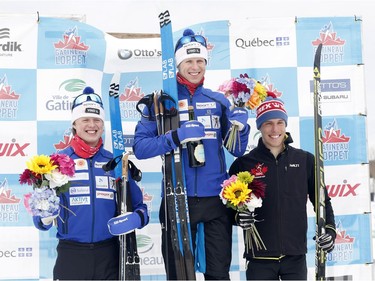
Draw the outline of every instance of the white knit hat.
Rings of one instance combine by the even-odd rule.
[[[82,95],[79,95],[86,99],[80,104],[79,103],[76,107],[73,103],[72,115],[71,117],[71,121],[72,125],[77,119],[84,117],[88,117],[99,118],[104,122],[105,122],[105,112],[102,106],[101,100],[100,103],[90,98],[90,94],[94,94],[98,96],[100,100],[100,98],[97,94],[95,94],[93,89],[90,87],[86,87],[84,90]],[[84,95],[87,95],[87,98],[84,97]]]
[[[200,43],[196,41],[195,40],[195,36],[194,32],[190,29],[186,29],[183,34],[183,35],[177,43],[175,54],[175,59],[177,67],[183,60],[190,58],[202,58],[206,60],[207,63],[208,57],[208,52],[206,47]],[[185,38],[186,37],[191,41],[181,45],[179,42],[180,42],[181,38]],[[196,35],[202,38],[203,39],[201,35]]]

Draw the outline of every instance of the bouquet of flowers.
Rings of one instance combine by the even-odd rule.
[[[232,104],[236,107],[245,107],[248,109],[252,110],[258,107],[262,101],[266,99],[267,95],[267,91],[265,87],[261,83],[255,79],[250,77],[246,74],[240,74],[240,77],[230,79],[226,81],[220,85],[218,90],[224,93],[226,97],[230,99]]]
[[[68,190],[70,186],[69,180],[75,173],[75,163],[70,157],[64,154],[56,154],[48,155],[38,155],[33,157],[28,161],[26,163],[27,167],[20,176],[19,179],[20,184],[33,185],[33,192],[24,195],[24,204],[28,212],[34,216],[38,216],[45,217],[54,215],[59,211],[60,201],[58,195]]]
[[[265,196],[265,184],[261,181],[255,179],[254,175],[247,171],[243,172],[239,172],[237,175],[233,175],[222,183],[222,189],[220,193],[220,197],[224,205],[237,211],[238,212],[250,212],[254,216],[254,209],[262,206],[262,200]],[[255,223],[251,223],[250,227],[245,230],[245,244],[246,252],[253,251],[254,246],[258,249],[266,248],[256,228]],[[253,222],[256,222],[255,218]]]
[[[253,78],[251,78],[245,73],[236,78],[232,78],[226,81],[220,85],[218,90],[224,93],[234,107],[246,108],[252,110],[256,108],[266,99],[267,95],[267,91],[265,87],[258,81]],[[226,148],[230,151],[234,151],[235,146],[238,138],[239,141],[239,134],[238,125],[232,124],[232,125],[226,137],[225,136],[226,144]]]

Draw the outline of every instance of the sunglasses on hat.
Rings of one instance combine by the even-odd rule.
[[[197,42],[201,44],[202,45],[207,48],[207,45],[206,40],[203,36],[199,35],[187,35],[182,37],[176,42],[175,52],[184,45],[191,42]]]
[[[104,109],[101,97],[98,94],[94,93],[84,93],[79,95],[73,100],[72,106],[72,110],[76,107],[84,103],[84,102],[91,101],[97,103]]]

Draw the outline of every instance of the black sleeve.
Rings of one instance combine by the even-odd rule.
[[[308,182],[308,186],[309,198],[314,207],[314,210],[316,210],[315,201],[315,163],[314,155],[313,155],[309,153],[307,155],[307,166]],[[336,232],[335,224],[335,220],[333,208],[331,202],[331,198],[329,197],[327,189],[325,189],[325,203],[326,221],[326,225],[325,227],[332,230]]]
[[[229,176],[231,176],[237,174],[239,171],[239,161],[240,161],[238,157],[231,165],[228,172]]]

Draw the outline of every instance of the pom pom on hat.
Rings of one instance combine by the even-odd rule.
[[[207,63],[208,57],[208,52],[206,47],[200,43],[196,41],[194,41],[194,36],[195,34],[193,30],[189,29],[185,29],[183,33],[183,35],[178,41],[176,46],[175,57],[176,64],[177,66],[184,60],[190,58],[202,58],[206,60]],[[181,45],[180,40],[185,36],[191,36],[192,38],[193,39],[189,42]]]
[[[94,89],[92,87],[86,86],[88,87],[85,87],[82,93],[85,94],[95,93]]]
[[[84,101],[80,104],[79,104],[72,109],[71,123],[72,124],[78,119],[83,117],[87,117],[100,118],[104,123],[105,121],[105,112],[101,104],[95,101],[94,101],[88,97],[86,101]],[[87,94],[85,95],[93,94],[95,93],[94,89],[90,87],[85,87],[84,91],[83,89],[82,95]]]
[[[258,130],[259,130],[263,123],[271,119],[283,119],[287,126],[288,118],[287,113],[285,109],[284,104],[282,100],[277,98],[276,97],[273,92],[267,92],[267,97],[259,106],[256,111],[256,125]]]

